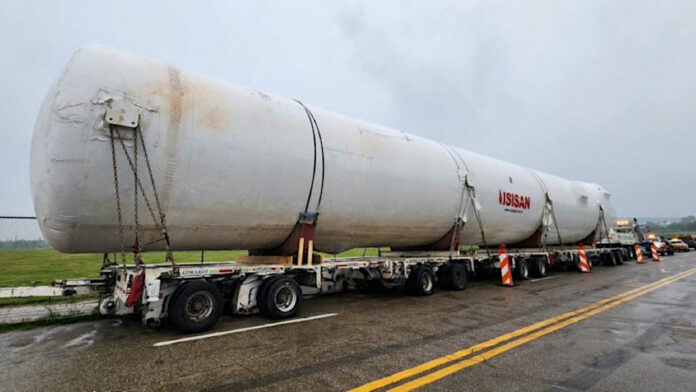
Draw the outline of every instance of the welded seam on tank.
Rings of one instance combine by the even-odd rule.
[[[168,69],[169,85],[169,116],[167,131],[167,140],[164,152],[164,180],[161,197],[163,208],[166,214],[168,210],[175,175],[177,167],[177,160],[176,155],[179,142],[180,126],[182,114],[182,96],[183,98],[182,86],[179,71],[175,68],[169,65]]]
[[[441,143],[439,144],[448,151],[454,160],[460,174],[462,170],[458,162],[461,162],[466,170],[466,173],[464,179],[464,184],[462,184],[462,192],[465,192],[467,196],[466,205],[467,207],[469,202],[477,204],[475,190],[474,186],[470,186],[469,181],[467,177],[470,172],[468,166],[463,158],[456,148],[452,148]],[[479,228],[481,235],[481,239],[489,257],[490,253],[485,235],[485,232],[483,223],[483,219],[480,212],[474,204],[473,209]],[[455,154],[459,161],[454,156]]]
[[[542,248],[546,247],[549,230],[549,226],[544,224],[544,217],[549,206],[550,205],[551,216],[554,222],[559,242],[559,246],[563,244],[559,227],[556,218],[552,200],[549,192],[548,188],[541,177],[532,169],[526,167],[526,169],[534,178],[544,193],[545,197],[544,205],[540,219],[539,228],[538,226],[537,230],[543,230],[543,235],[541,244]]]
[[[549,192],[547,187],[542,178],[533,170],[529,168],[526,168],[529,173],[533,176],[544,192],[547,196]]]
[[[446,149],[457,165],[458,169],[461,170],[461,168],[459,164],[460,161],[467,173],[471,172],[470,171],[466,162],[456,149],[445,144],[441,143],[439,143],[442,147]],[[456,159],[458,158],[459,160]]]
[[[461,155],[453,148],[448,147],[450,146],[444,146],[449,150],[453,152],[458,158],[464,167],[465,171],[464,178],[460,178],[460,181],[463,181],[465,183],[459,185],[462,186],[462,193],[459,210],[458,211],[459,216],[462,216],[466,211],[469,201],[470,203],[471,196],[467,188],[468,187],[467,180],[467,176],[469,172],[469,169],[465,161]],[[455,158],[459,172],[461,173],[461,168]],[[465,193],[466,195],[466,201],[464,201]]]
[[[450,156],[454,162],[457,168],[457,175],[461,182],[461,175],[462,169],[459,162],[453,153],[449,146],[438,142],[438,143]],[[457,210],[457,214],[459,214],[462,212],[462,205],[464,198],[465,193],[465,189],[462,187],[459,203]],[[468,168],[463,160],[461,161],[465,169],[468,174]],[[459,185],[462,186],[461,183]],[[458,215],[457,218],[460,216]]]
[[[446,237],[452,232],[452,238],[453,244],[456,233],[451,230],[455,229],[456,231],[460,217],[463,217],[466,212],[469,201],[469,195],[462,183],[462,169],[460,165],[461,160],[467,174],[469,171],[467,164],[458,153],[460,160],[460,161],[455,157],[450,147],[442,143],[438,142],[437,144],[441,146],[450,156],[454,162],[457,168],[457,175],[460,181],[461,193],[455,218],[455,222],[451,228],[441,237],[436,242],[440,241]],[[462,231],[463,225],[457,230]],[[452,251],[452,246],[450,246],[450,251]],[[464,200],[466,195],[466,201]]]
[[[311,111],[299,100],[295,99],[298,104],[302,106],[309,120],[312,131],[314,152],[312,177],[309,191],[304,211],[305,212],[309,212],[309,205],[311,201],[314,190],[314,185],[316,180],[317,164],[318,153],[317,152],[317,138],[319,139],[321,158],[321,176],[318,201],[315,211],[319,210],[320,205],[323,194],[324,181],[325,177],[324,172],[325,167],[323,141],[319,127]]]

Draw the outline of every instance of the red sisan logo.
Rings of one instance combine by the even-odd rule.
[[[531,197],[512,193],[501,190],[499,190],[499,204],[504,206],[521,209],[529,209],[531,205]]]

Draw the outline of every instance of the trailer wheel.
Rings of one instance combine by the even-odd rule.
[[[389,289],[384,283],[381,279],[377,278],[373,279],[371,279],[367,280],[367,284],[370,291],[379,292],[385,292]]]
[[[170,303],[169,310],[169,316],[173,323],[181,330],[186,333],[194,333],[206,331],[213,327],[223,312],[223,298],[218,288],[214,284],[201,280],[197,280],[185,284],[179,287],[175,293],[174,300]]]
[[[268,311],[266,305],[266,301],[262,300],[266,297],[266,293],[271,283],[279,277],[277,276],[272,276],[262,281],[262,282],[258,289],[256,297],[257,306],[261,314],[268,315]]]
[[[450,282],[448,278],[448,277],[450,273],[450,264],[446,264],[438,268],[437,277],[437,281],[440,289],[450,289]]]
[[[516,260],[516,266],[515,270],[516,278],[521,280],[525,280],[529,279],[529,266],[526,259],[521,258]]]
[[[614,256],[616,260],[617,265],[621,265],[625,263],[624,262],[623,252],[616,250],[618,251],[612,251],[612,253]]]
[[[611,253],[602,253],[601,256],[605,265],[614,266],[616,266],[617,265],[617,261],[613,254]]]
[[[267,286],[258,292],[260,296],[258,300],[259,308],[264,315],[276,319],[280,319],[292,317],[298,313],[302,302],[302,294],[301,289],[298,284],[294,279],[287,277],[278,277],[268,281]]]
[[[443,271],[441,277],[443,283],[443,287],[450,290],[455,290],[459,291],[465,289],[467,284],[467,272],[465,267],[460,263],[451,263],[443,268]]]
[[[539,278],[544,277],[548,275],[548,270],[546,264],[543,259],[539,258],[537,258],[537,259],[533,261],[534,275]]]
[[[428,296],[434,293],[434,278],[432,269],[426,266],[420,266],[414,268],[406,282],[406,290],[413,295]]]

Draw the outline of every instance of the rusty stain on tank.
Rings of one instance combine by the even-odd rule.
[[[229,131],[232,126],[234,116],[233,109],[229,104],[230,99],[228,93],[213,81],[203,80],[205,81],[193,80],[184,82],[182,88],[184,94],[187,98],[184,105],[184,111],[192,115],[192,119],[195,129],[219,132],[224,132]]]
[[[215,107],[208,108],[193,120],[199,129],[206,129],[216,131],[226,131],[230,129],[231,125],[231,118],[227,112],[218,106],[213,106]]]

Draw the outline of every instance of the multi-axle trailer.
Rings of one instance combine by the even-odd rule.
[[[329,258],[317,264],[250,264],[234,262],[183,264],[164,264],[133,266],[109,265],[102,269],[100,279],[56,280],[53,285],[65,295],[80,293],[96,292],[100,294],[99,309],[103,315],[117,315],[140,314],[144,324],[155,327],[168,320],[184,332],[193,333],[210,329],[224,312],[236,315],[245,315],[259,312],[268,317],[279,319],[295,316],[300,309],[303,297],[359,289],[404,286],[410,294],[424,296],[432,294],[436,287],[452,290],[462,290],[466,288],[468,277],[499,270],[500,266],[497,252],[483,250],[466,252],[432,252],[428,254],[416,252],[390,252],[377,256],[361,257]],[[546,276],[551,268],[578,270],[578,249],[570,247],[556,247],[544,249],[512,249],[507,252],[515,278],[519,280]],[[631,256],[622,248],[585,248],[589,264],[618,265]]]
[[[119,315],[139,312],[146,324],[157,325],[167,318],[187,333],[210,329],[226,308],[236,315],[259,312],[278,319],[297,314],[303,296],[336,292],[361,286],[404,286],[415,295],[430,295],[436,286],[463,290],[470,274],[499,269],[505,285],[511,285],[510,270],[520,279],[545,275],[552,265],[578,267],[581,250],[563,245],[586,245],[581,269],[589,271],[586,261],[618,264],[628,255],[624,249],[590,246],[606,236],[615,216],[610,193],[598,184],[573,181],[374,124],[325,111],[300,102],[229,84],[158,62],[103,47],[89,47],[77,51],[48,95],[38,116],[32,145],[31,182],[39,225],[49,245],[66,253],[122,253],[133,252],[134,267],[104,264],[100,279],[57,282],[51,290],[69,293],[99,291],[101,313]],[[217,250],[248,249],[249,257],[234,262],[203,264],[174,264],[173,251],[198,249]],[[337,253],[359,247],[388,247],[393,251],[372,257],[322,259],[312,252]],[[143,265],[140,252],[166,250],[166,265]],[[501,244],[510,246],[501,269],[495,247]],[[471,253],[459,250],[468,245],[480,247]]]

